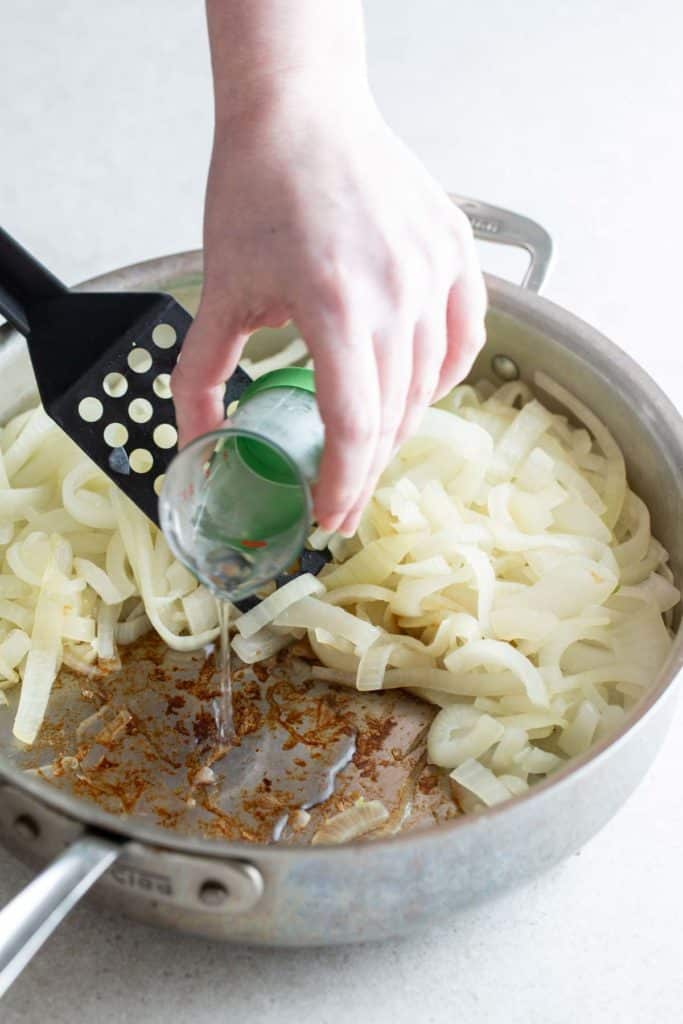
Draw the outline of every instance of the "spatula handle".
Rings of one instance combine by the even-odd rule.
[[[0,311],[16,329],[24,335],[30,332],[30,310],[35,305],[63,294],[69,290],[62,283],[13,238],[0,227]]]

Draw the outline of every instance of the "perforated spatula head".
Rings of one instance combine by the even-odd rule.
[[[154,521],[158,523],[157,496],[165,470],[177,449],[174,411],[168,379],[193,318],[170,295],[162,293],[73,293],[0,228],[0,310],[27,339],[29,352],[44,409],[105,473]],[[226,385],[226,409],[251,380],[245,372],[238,368]]]
[[[193,318],[172,296],[164,293],[74,293],[0,227],[0,311],[26,339],[39,391],[45,410],[76,443],[151,520],[158,525],[158,495],[166,468],[177,451],[177,435],[169,378]],[[278,587],[304,572],[318,573],[329,557],[329,552],[304,551],[298,568],[277,577]],[[226,384],[225,401],[226,410],[251,381],[239,366]],[[243,610],[259,601],[254,596],[238,603]]]
[[[158,525],[158,495],[166,468],[177,451],[177,435],[169,378],[193,318],[172,296],[164,293],[73,293],[0,227],[0,311],[25,337],[44,409],[76,443],[152,521]],[[275,582],[279,587],[304,572],[318,573],[329,557],[329,552],[304,551],[297,569],[280,575]],[[226,384],[225,401],[226,410],[250,382],[250,378],[239,366]],[[259,601],[254,596],[238,603],[243,610]]]

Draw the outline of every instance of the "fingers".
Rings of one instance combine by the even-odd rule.
[[[378,387],[379,423],[372,457],[368,458],[368,449],[372,446],[370,428],[363,430],[363,459],[345,457],[347,472],[355,474],[356,499],[350,505],[346,505],[352,489],[349,483],[337,487],[336,499],[332,497],[332,478],[343,458],[344,442],[338,433],[334,440],[337,452],[326,462],[330,442],[326,433],[326,449],[316,494],[316,511],[322,526],[349,535],[355,532],[363,510],[395,448],[416,430],[427,406],[453,388],[468,372],[485,339],[486,290],[471,239],[466,237],[460,241],[465,254],[465,265],[457,281],[435,298],[431,309],[420,317],[414,327],[412,341],[402,345],[398,334],[375,336],[374,351]],[[318,389],[329,385],[328,374],[340,371],[324,371],[314,352]],[[359,482],[364,466],[366,475],[359,488]],[[350,436],[355,432],[349,426],[345,435]],[[330,394],[329,400],[332,405],[336,398]]]
[[[484,281],[476,259],[476,254],[472,254],[465,266],[462,273],[450,290],[446,307],[447,349],[441,368],[438,383],[431,401],[438,401],[467,376],[477,355],[484,344],[486,336],[484,317],[486,313],[487,299]]]
[[[370,498],[380,476],[391,457],[396,444],[398,431],[403,419],[412,373],[413,358],[412,345],[412,330],[398,331],[393,336],[375,337],[374,348],[379,384],[380,408],[380,427],[377,444],[367,477],[359,497],[339,527],[339,532],[349,536],[355,533],[363,510]]]
[[[223,399],[226,382],[235,369],[247,336],[244,332],[228,325],[219,318],[200,310],[198,316],[185,339],[178,362],[172,374],[171,383],[179,434],[179,446],[183,447],[197,436],[217,428],[225,419]]]
[[[376,450],[380,427],[378,374],[370,338],[349,325],[331,324],[323,331],[318,324],[313,330],[299,322],[314,359],[317,401],[325,427],[325,444],[317,483],[314,491],[316,519],[325,530],[337,531],[358,499],[363,488]]]
[[[446,350],[446,324],[442,304],[441,308],[442,318],[430,320],[424,319],[416,325],[413,341],[413,371],[404,416],[397,435],[397,443],[401,443],[414,432],[421,419],[425,409],[430,402],[435,391]]]

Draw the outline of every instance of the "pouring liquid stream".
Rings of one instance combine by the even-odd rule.
[[[216,649],[216,657],[219,682],[219,693],[214,702],[214,711],[219,747],[226,747],[234,742],[236,738],[233,708],[232,675],[231,670],[231,650],[229,632],[230,602],[218,599],[219,634]]]

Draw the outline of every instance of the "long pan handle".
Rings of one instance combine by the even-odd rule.
[[[3,229],[0,226],[0,311],[19,332],[26,336],[29,332],[29,316],[31,307],[37,303],[59,296],[68,291],[65,285],[60,281]]]
[[[68,848],[0,912],[0,998],[52,933],[82,897],[123,851],[121,844],[93,836],[85,836]]]

